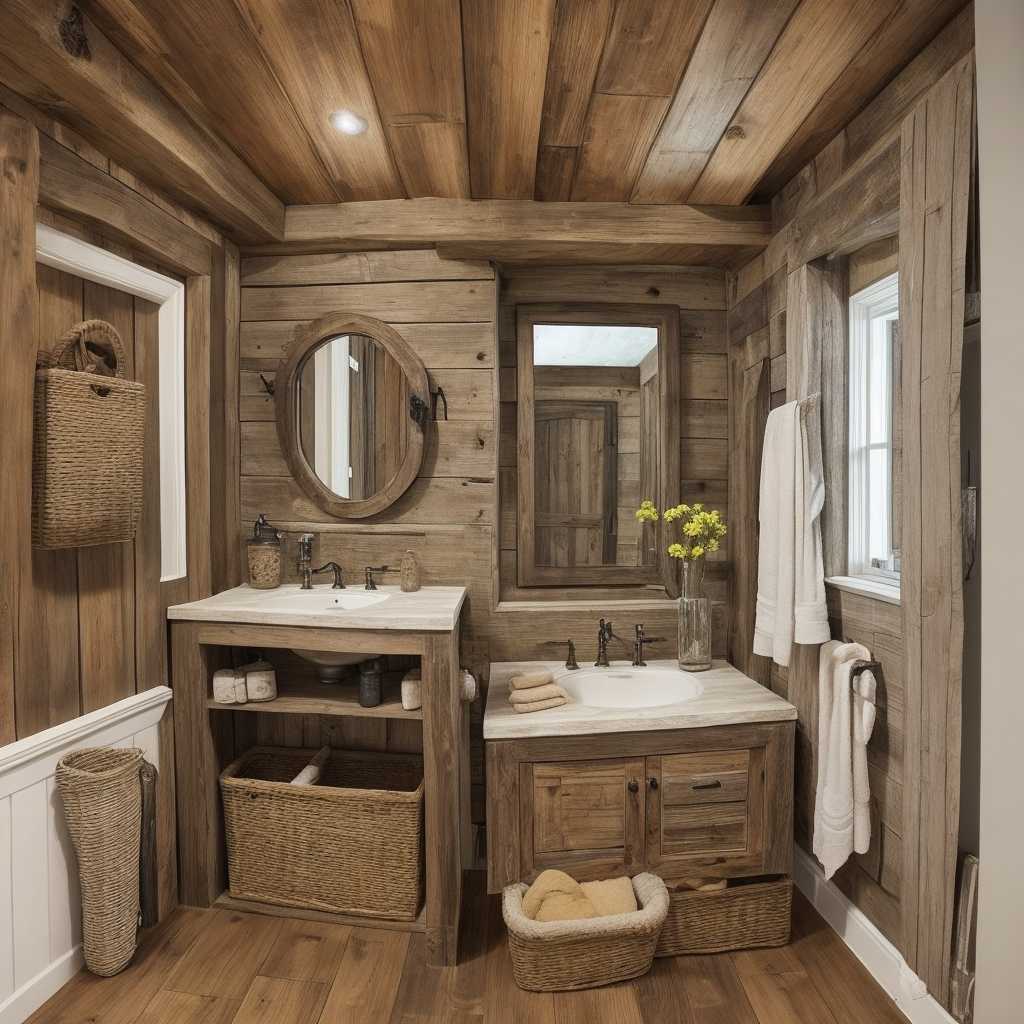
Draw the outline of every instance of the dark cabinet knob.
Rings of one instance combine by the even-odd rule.
[[[638,780],[634,779],[629,781],[628,788],[631,793],[637,793],[639,790],[639,785]]]
[[[652,790],[657,790],[659,787],[659,783],[657,777],[651,777],[649,780],[649,785]]]

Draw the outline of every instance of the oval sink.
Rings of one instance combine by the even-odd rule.
[[[573,700],[580,704],[597,708],[648,708],[673,705],[691,700],[703,693],[703,686],[690,674],[677,669],[650,667],[613,667],[607,668],[592,668],[568,673],[557,680]]]
[[[361,590],[335,590],[329,587],[315,587],[311,590],[305,591],[295,587],[267,593],[260,601],[261,609],[291,613],[306,611],[314,612],[329,611],[350,611],[359,610],[387,601],[390,595],[382,592],[369,592]]]

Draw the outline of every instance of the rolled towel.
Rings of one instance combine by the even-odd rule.
[[[509,701],[514,704],[528,703],[556,698],[568,699],[568,694],[557,684],[553,683],[524,690],[514,690],[509,693]]]
[[[634,912],[638,910],[636,895],[630,878],[625,876],[617,878],[599,881],[585,882],[581,884],[582,889],[600,917]]]
[[[559,707],[570,703],[569,699],[560,697],[546,700],[542,700],[523,703],[515,703],[511,705],[517,713],[529,713]]]
[[[725,890],[728,884],[727,879],[688,878],[681,880],[679,888],[684,889],[688,889],[703,892],[715,892]]]
[[[419,669],[410,669],[403,678],[401,685],[401,700],[403,709],[410,711],[422,708],[422,687]]]
[[[239,674],[238,670],[232,669],[217,669],[213,675],[212,689],[215,702],[222,704],[246,703],[245,683],[244,673]],[[239,701],[239,679],[241,679],[241,698]]]
[[[578,882],[562,871],[549,869],[542,872],[523,896],[523,914],[529,918],[540,921],[570,920],[597,917],[596,910]]]
[[[291,781],[290,785],[315,785],[328,761],[330,756],[330,746],[323,746],[313,758]]]
[[[554,677],[550,671],[544,670],[536,670],[538,671],[525,672],[512,676],[509,682],[510,690],[517,690],[528,689],[553,683]]]

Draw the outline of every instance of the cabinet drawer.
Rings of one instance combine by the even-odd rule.
[[[694,804],[745,802],[748,794],[750,761],[750,750],[726,750],[664,756],[662,762],[663,805],[667,807]]]
[[[673,807],[663,806],[661,825],[661,853],[663,857],[698,855],[721,855],[746,852],[748,815],[745,801],[697,806],[684,804]]]

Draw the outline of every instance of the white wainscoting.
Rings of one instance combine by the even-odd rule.
[[[140,747],[149,761],[161,769],[158,724],[172,695],[170,689],[161,685],[60,725],[0,748],[0,1024],[19,1024],[75,974],[81,965],[81,916],[75,856],[68,836],[54,776],[59,759],[72,749],[97,746]]]

